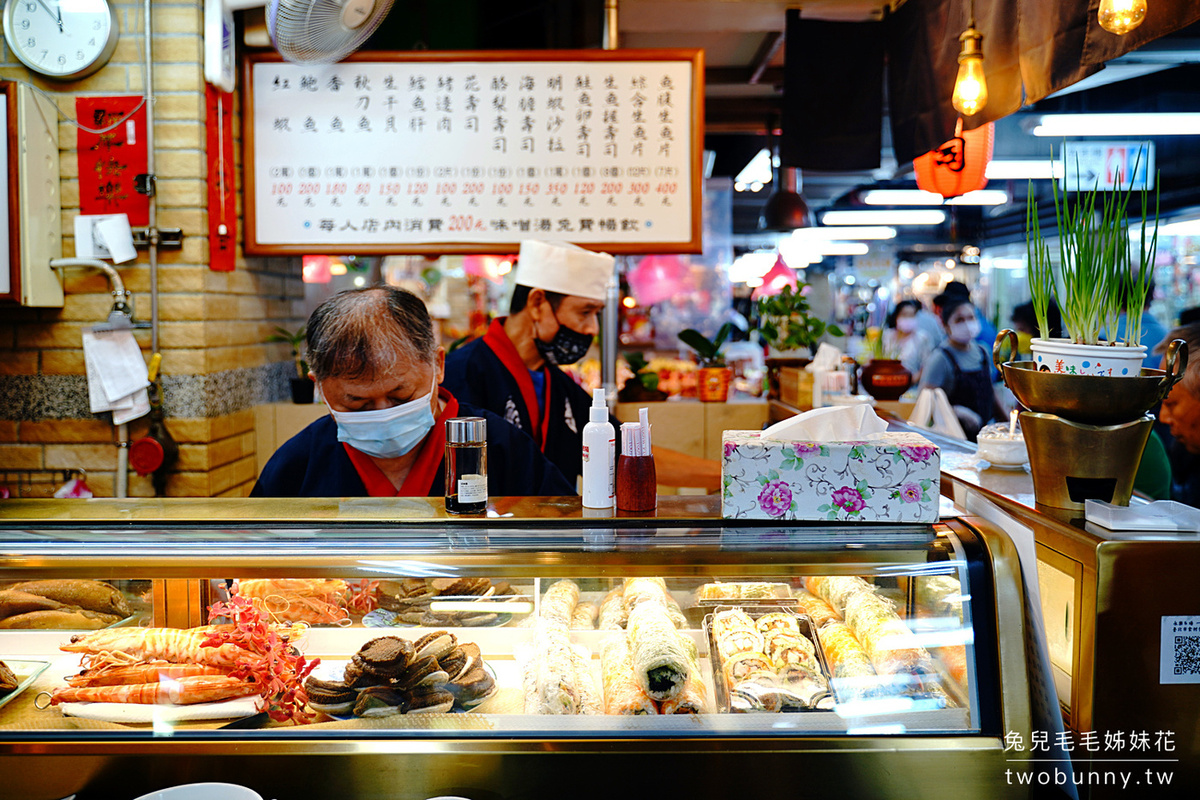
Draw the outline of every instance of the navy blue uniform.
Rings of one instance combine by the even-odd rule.
[[[338,441],[335,421],[328,414],[308,426],[281,446],[268,462],[250,496],[265,497],[366,497],[369,492],[342,444]],[[479,416],[487,419],[488,463],[488,491],[490,497],[575,495],[574,487],[537,449],[532,440],[493,414],[465,403],[459,403],[458,416]],[[433,497],[444,496],[444,457],[427,495]]]
[[[512,371],[481,337],[447,354],[443,386],[463,402],[482,407],[518,427],[536,442],[544,438],[542,452],[574,486],[582,471],[582,428],[588,421],[592,397],[558,366],[547,364],[543,369],[549,394],[549,410],[545,420],[537,410],[531,414],[523,391]],[[609,419],[617,432],[620,428],[620,423],[610,415]],[[523,364],[512,366],[519,371],[528,372]],[[536,430],[533,421],[536,417],[541,422]],[[529,374],[523,374],[524,382],[530,382]],[[617,435],[617,451],[621,441]],[[498,326],[493,322],[492,333]]]

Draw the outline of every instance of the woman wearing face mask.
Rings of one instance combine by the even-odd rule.
[[[912,374],[914,381],[919,381],[923,365],[936,347],[926,333],[919,328],[918,314],[922,308],[918,300],[910,299],[899,302],[887,319],[883,339],[883,344],[885,352],[894,354]]]
[[[488,496],[571,495],[575,490],[526,435],[489,412],[458,401],[451,393],[437,387],[443,375],[445,352],[436,343],[430,318],[422,301],[409,292],[388,286],[342,292],[325,302],[311,315],[307,328],[307,357],[313,378],[330,411],[280,447],[266,465],[251,495],[272,497],[443,496],[444,490],[445,421],[452,417],[477,416],[486,418],[489,459],[496,467],[488,472]]]
[[[941,317],[947,332],[948,340],[930,356],[926,364],[920,382],[920,388],[940,388],[944,390],[968,437],[972,442],[982,426],[1003,416],[992,387],[989,355],[981,344],[974,340],[981,330],[974,306],[964,298],[951,298],[942,306]]]

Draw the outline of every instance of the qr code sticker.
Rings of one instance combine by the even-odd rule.
[[[1200,675],[1200,636],[1174,636],[1174,675]]]

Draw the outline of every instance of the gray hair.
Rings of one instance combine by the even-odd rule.
[[[1186,344],[1189,358],[1187,371],[1180,383],[1193,395],[1200,398],[1200,322],[1177,327],[1170,331],[1164,339],[1153,348],[1153,352],[1157,354],[1165,354],[1170,342],[1176,339],[1182,339]]]
[[[320,305],[309,318],[307,329],[307,359],[317,381],[332,377],[354,379],[373,376],[401,361],[418,362],[431,365],[435,362],[437,345],[430,316],[422,300],[410,292],[387,285],[340,292]]]

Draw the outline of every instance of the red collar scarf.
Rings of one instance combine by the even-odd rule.
[[[444,457],[445,445],[445,420],[458,416],[458,403],[452,394],[443,388],[439,388],[439,397],[444,403],[443,411],[437,416],[433,427],[422,442],[417,456],[399,491],[371,457],[344,443],[344,447],[354,467],[362,481],[370,497],[428,497]]]
[[[545,402],[546,414],[541,414],[535,389],[528,369],[503,327],[503,318],[493,319],[482,340],[498,358],[516,382],[530,417],[530,428],[533,433],[533,437],[540,450],[545,451],[549,416],[551,383],[549,367],[544,365],[542,369],[545,379]]]

